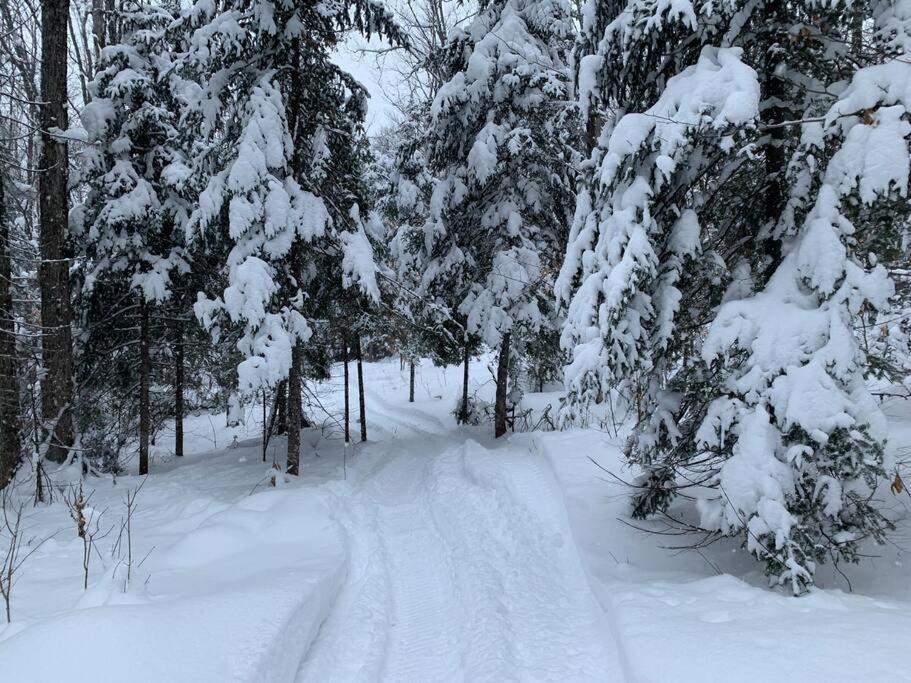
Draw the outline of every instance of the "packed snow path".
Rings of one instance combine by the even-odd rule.
[[[383,414],[387,442],[368,447],[349,470],[349,486],[336,486],[336,513],[349,535],[349,579],[299,671],[298,681],[396,681],[621,680],[605,619],[590,589],[573,544],[558,489],[543,457],[507,445],[492,451],[471,440],[453,445],[453,436],[431,434],[436,419],[412,410],[401,416],[384,410],[376,399],[370,409]]]

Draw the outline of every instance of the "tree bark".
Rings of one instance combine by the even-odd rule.
[[[139,417],[139,474],[144,475],[149,473],[150,414],[150,377],[151,371],[150,348],[149,313],[149,305],[145,300],[144,295],[140,293],[140,338],[139,342],[140,362]]]
[[[99,61],[101,51],[107,44],[106,38],[107,36],[107,22],[105,16],[104,0],[92,0],[92,32],[95,39],[94,60]]]
[[[185,382],[184,373],[184,331],[182,322],[178,322],[176,326],[176,334],[174,355],[175,369],[175,450],[175,456],[181,458],[184,454],[184,387]]]
[[[863,26],[865,14],[865,8],[864,3],[858,3],[852,6],[851,35],[851,47],[852,55],[858,59],[862,57],[863,45]]]
[[[466,338],[464,347],[463,370],[462,403],[460,413],[459,422],[465,424],[468,420],[468,401],[469,379],[469,365],[470,357],[468,341]]]
[[[409,363],[409,375],[410,373],[409,382],[409,402],[412,403],[415,401],[415,363],[413,359]]]
[[[275,433],[281,435],[286,434],[288,426],[287,415],[288,392],[287,391],[287,381],[281,381],[277,387],[276,404],[276,422]]]
[[[350,441],[350,417],[349,394],[349,357],[347,335],[343,339],[344,391],[344,439],[346,446]]]
[[[287,382],[288,406],[287,466],[286,470],[288,474],[299,475],[301,416],[301,372],[303,356],[302,342],[297,341],[292,350],[292,361]]]
[[[506,333],[503,337],[499,357],[496,384],[495,413],[495,437],[498,438],[504,435],[507,430],[507,386],[508,374],[510,334]]]
[[[40,242],[41,261],[39,271],[41,302],[43,379],[42,384],[42,413],[46,424],[54,427],[46,457],[56,462],[64,462],[72,441],[72,373],[71,322],[68,245],[68,152],[65,140],[49,135],[51,129],[67,130],[67,24],[69,12],[69,0],[42,0],[41,121],[41,148],[39,184]]]
[[[5,213],[4,179],[0,175],[0,490],[9,483],[19,463],[21,455],[20,412],[19,391],[17,377],[15,326],[13,309],[12,268],[10,245],[10,232]]]
[[[360,434],[362,443],[367,441],[367,433],[365,404],[364,383],[362,362],[361,341],[359,333],[355,337],[357,369],[359,401]]]
[[[765,52],[760,69],[761,74],[762,124],[771,125],[768,131],[768,140],[765,145],[765,183],[763,200],[764,206],[765,232],[762,248],[767,260],[764,271],[765,281],[771,277],[782,260],[781,241],[775,231],[787,199],[786,173],[788,153],[786,148],[788,133],[785,127],[776,125],[792,117],[796,113],[789,111],[787,85],[780,72],[785,62],[787,40],[788,10],[784,0],[777,0],[766,7],[768,15],[761,42]]]

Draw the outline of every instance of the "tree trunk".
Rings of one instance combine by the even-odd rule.
[[[176,328],[176,334],[174,355],[175,371],[175,456],[181,458],[184,454],[184,386],[185,382],[184,375],[184,331],[182,322],[178,322]]]
[[[767,282],[782,261],[781,241],[775,231],[787,199],[787,185],[786,176],[788,152],[786,147],[789,130],[779,124],[798,114],[789,110],[787,85],[781,72],[784,65],[786,52],[783,46],[787,45],[788,9],[784,0],[776,0],[767,6],[768,15],[761,42],[765,52],[761,68],[761,92],[762,104],[760,108],[762,123],[770,126],[764,151],[765,159],[764,214],[765,222],[762,248],[767,260],[763,274]]]
[[[94,60],[99,61],[101,51],[107,44],[106,40],[107,32],[107,23],[105,13],[104,0],[92,0],[92,32],[95,39]]]
[[[68,221],[68,153],[66,141],[48,134],[52,128],[67,130],[67,24],[69,12],[69,0],[42,0],[42,49],[41,72],[41,151],[39,184],[40,240],[41,262],[39,272],[41,303],[43,380],[42,385],[42,414],[47,425],[54,425],[46,457],[56,462],[64,462],[72,441],[72,365],[69,260],[67,251]]]
[[[287,382],[288,404],[287,427],[288,431],[287,444],[287,466],[286,470],[288,474],[299,475],[301,418],[301,372],[303,356],[303,349],[301,341],[296,341],[292,351],[292,361]]]
[[[357,371],[358,381],[359,403],[360,430],[361,442],[367,441],[367,432],[365,406],[364,386],[360,335],[358,333],[355,338],[357,361]]]
[[[495,437],[498,438],[504,435],[507,430],[507,389],[509,354],[510,334],[506,333],[503,337],[499,356],[496,383],[495,414]]]
[[[344,439],[346,446],[350,441],[350,417],[349,394],[349,357],[347,336],[343,338],[344,392]]]
[[[412,403],[415,401],[415,363],[412,359],[409,364],[409,375],[410,373],[409,382],[409,402]]]
[[[140,293],[140,337],[139,342],[140,364],[139,409],[139,475],[149,474],[150,414],[150,377],[151,371],[150,350],[149,305],[145,300],[144,294]]]
[[[4,198],[4,179],[0,175],[0,489],[6,486],[12,478],[21,456],[20,409],[17,375],[16,348],[12,284],[12,269],[9,225],[6,220]]]
[[[864,3],[858,3],[852,6],[851,37],[851,48],[852,56],[858,59],[862,57],[863,45],[863,26],[865,14],[865,10]]]
[[[287,404],[288,402],[287,381],[281,381],[277,387],[276,404],[276,422],[275,433],[281,435],[287,434],[288,425],[287,418]]]
[[[468,402],[469,380],[469,365],[470,357],[468,341],[466,338],[464,347],[463,368],[462,406],[461,406],[459,422],[465,424],[468,420]]]

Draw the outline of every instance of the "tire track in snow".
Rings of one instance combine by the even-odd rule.
[[[503,449],[491,452],[472,442],[455,446],[438,436],[415,450],[396,453],[384,448],[378,455],[382,460],[338,502],[351,516],[341,520],[348,530],[359,568],[353,572],[338,604],[302,667],[298,681],[448,681],[453,680],[622,681],[617,653],[611,649],[600,608],[590,590],[564,522],[559,493],[539,460],[525,451]],[[426,446],[439,447],[444,443],[451,445],[434,456]]]
[[[378,394],[375,390],[365,388],[365,397],[368,408],[367,412],[368,420],[372,412],[378,414],[390,424],[418,433],[437,435],[451,429],[440,418],[416,407],[412,404],[399,404],[395,411],[387,407],[389,403],[387,398]]]
[[[398,500],[415,501],[381,507],[379,511],[380,526],[384,531],[381,541],[389,559],[390,584],[393,592],[393,620],[382,680],[403,682],[457,680],[460,668],[459,645],[463,640],[460,626],[459,609],[454,596],[450,555],[430,513],[426,492],[428,472],[432,461],[425,457],[420,464],[411,457],[397,459],[383,473],[399,491]],[[389,487],[380,487],[387,493]]]

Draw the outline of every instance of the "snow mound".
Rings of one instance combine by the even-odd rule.
[[[136,589],[124,595],[116,585],[95,587],[81,600],[81,608],[28,625],[0,643],[4,680],[55,683],[66,680],[211,683],[291,681],[345,577],[344,539],[339,526],[331,520],[322,497],[310,489],[260,492],[212,516],[168,548],[150,557],[150,577],[143,593]],[[55,656],[35,657],[35,653],[46,652],[50,643]]]

